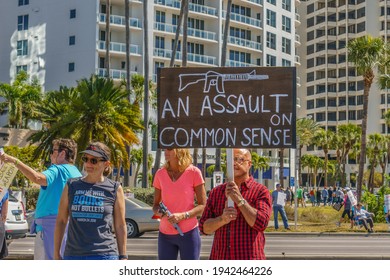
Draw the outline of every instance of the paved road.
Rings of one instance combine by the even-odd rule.
[[[267,233],[266,238],[266,255],[269,260],[284,259],[323,259],[390,259],[390,234],[374,234],[370,235],[362,234],[330,234],[332,233],[323,234],[286,233]],[[127,248],[127,252],[132,259],[156,259],[157,245],[157,233],[148,233],[141,237],[134,239],[128,239]],[[21,239],[13,240],[9,245],[10,259],[32,259],[34,242],[33,236]],[[207,259],[210,253],[213,236],[202,236],[202,244],[201,259]]]

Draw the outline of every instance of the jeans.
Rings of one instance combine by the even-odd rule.
[[[278,223],[278,213],[280,212],[284,226],[285,230],[286,229],[289,227],[287,218],[286,213],[284,207],[285,206],[277,205],[273,205],[274,219],[274,223],[275,229],[277,229],[279,228]]]

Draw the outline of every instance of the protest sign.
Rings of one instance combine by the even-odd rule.
[[[159,148],[262,148],[296,148],[296,135],[295,131],[296,119],[296,69],[292,67],[221,67],[219,68],[159,68],[158,75],[158,126]]]

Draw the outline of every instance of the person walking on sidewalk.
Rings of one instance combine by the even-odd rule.
[[[42,172],[38,172],[20,161],[20,160],[5,153],[1,155],[1,161],[13,163],[21,173],[34,183],[41,185],[35,212],[35,219],[31,229],[31,233],[36,233],[34,245],[34,259],[39,260],[51,260],[54,256],[54,232],[55,226],[61,194],[68,179],[82,176],[78,169],[74,166],[77,150],[77,145],[75,141],[71,139],[55,139],[52,143],[52,147],[50,153],[51,166],[46,170]]]
[[[347,215],[350,221],[351,227],[352,230],[353,226],[353,221],[352,206],[351,202],[347,194],[347,191],[351,190],[348,188],[346,188],[344,192],[344,201],[342,202],[344,206],[344,210],[340,218],[340,221],[336,224],[339,228],[341,225],[341,224],[344,220],[345,215]]]
[[[206,206],[200,221],[200,229],[202,233],[209,235],[215,233],[214,236],[210,259],[215,260],[221,260],[225,259],[236,260],[260,260],[265,259],[265,255],[264,251],[265,241],[264,231],[268,224],[271,213],[271,201],[268,189],[263,185],[255,181],[250,172],[252,164],[250,151],[246,149],[233,149],[234,159],[234,181],[229,182],[218,186],[212,189],[209,195]],[[228,197],[234,202],[234,207],[228,207]]]
[[[281,191],[281,187],[280,183],[276,183],[276,190],[272,192],[273,213],[274,215],[274,226],[276,230],[279,228],[278,223],[278,212],[281,215],[284,227],[286,230],[290,230],[288,223],[288,221],[284,207],[285,207],[286,197],[286,196],[282,190]]]

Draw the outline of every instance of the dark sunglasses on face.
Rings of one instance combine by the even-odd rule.
[[[101,161],[107,161],[103,159],[91,158],[89,158],[84,156],[84,157],[81,158],[81,160],[85,163],[89,162],[94,165]]]

